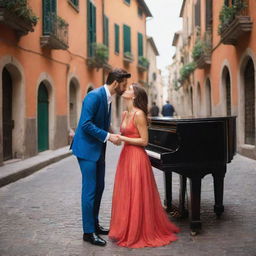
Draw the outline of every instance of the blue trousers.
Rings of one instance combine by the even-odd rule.
[[[86,233],[90,233],[95,232],[95,227],[99,222],[99,212],[101,200],[105,184],[105,148],[104,148],[101,155],[100,159],[96,162],[85,160],[86,159],[77,158],[80,166],[82,177],[82,187],[81,202],[82,210],[83,232]]]

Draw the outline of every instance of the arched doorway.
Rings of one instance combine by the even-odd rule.
[[[207,116],[211,116],[212,115],[212,111],[211,96],[211,84],[209,79],[207,79],[206,82],[205,88],[205,92],[206,108],[206,114]]]
[[[12,158],[12,130],[14,126],[14,124],[12,114],[12,92],[13,88],[12,79],[11,75],[6,68],[4,68],[2,74],[2,97],[3,107],[2,111],[3,117],[3,159],[4,161],[8,160]]]
[[[94,89],[93,88],[92,86],[91,86],[90,85],[87,91],[87,94]]]
[[[252,59],[250,58],[247,63],[244,72],[244,118],[245,116],[244,123],[245,134],[244,140],[245,138],[245,144],[255,145],[255,74],[254,65]]]
[[[227,116],[230,116],[232,112],[231,109],[231,84],[230,73],[227,67],[226,66],[223,70],[222,81],[224,93],[225,110]]]
[[[38,140],[38,151],[40,152],[49,149],[49,102],[48,91],[44,83],[42,81],[39,86],[38,92],[37,107],[37,128],[38,134],[37,132]]]
[[[77,102],[77,88],[75,83],[73,82],[75,81],[71,81],[70,83],[69,92],[69,126],[74,132],[77,126]]]

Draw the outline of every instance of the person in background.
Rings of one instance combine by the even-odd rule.
[[[156,102],[153,102],[152,104],[152,108],[151,106],[149,113],[150,111],[149,115],[150,113],[150,116],[155,117],[153,116],[158,116],[159,114],[159,108],[156,104]]]
[[[164,117],[172,117],[174,114],[175,110],[173,106],[173,104],[172,106],[168,100],[167,100],[165,105],[163,107],[161,113]]]

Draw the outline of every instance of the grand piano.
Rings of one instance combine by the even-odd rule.
[[[215,198],[214,211],[219,218],[224,211],[223,200],[224,179],[226,171],[226,165],[231,162],[236,151],[236,117],[230,116],[228,117],[187,118],[175,118],[155,117],[150,119],[149,132],[149,142],[146,151],[150,159],[152,166],[164,172],[165,180],[165,194],[166,210],[170,212],[175,208],[179,210],[180,215],[184,217],[189,213],[191,234],[196,235],[201,229],[200,211],[201,193],[201,181],[204,176],[212,173],[214,185],[214,196]],[[172,172],[178,173],[180,178],[179,203],[178,208],[172,204]],[[188,211],[185,207],[185,198],[187,179],[188,178],[190,182],[190,201]]]

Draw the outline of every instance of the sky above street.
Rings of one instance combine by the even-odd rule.
[[[151,12],[154,18],[148,18],[147,25],[147,35],[153,37],[156,45],[158,49],[160,55],[157,59],[157,63],[158,67],[162,70],[164,75],[168,74],[165,67],[171,63],[171,59],[174,53],[175,53],[175,49],[172,45],[173,36],[175,32],[181,29],[181,20],[179,16],[182,0],[145,0],[145,1]]]

